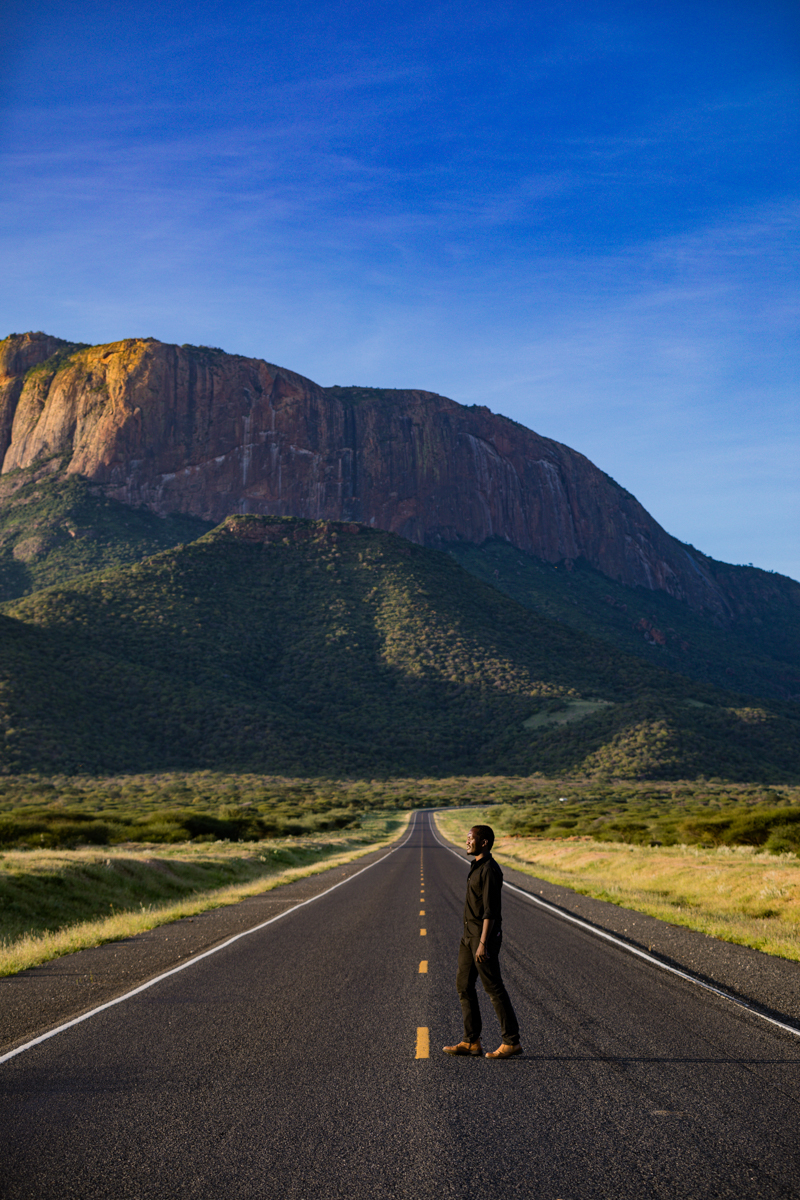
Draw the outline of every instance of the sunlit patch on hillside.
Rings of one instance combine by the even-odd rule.
[[[564,702],[563,706],[555,711],[538,712],[523,722],[523,727],[530,730],[551,726],[558,726],[578,721],[599,711],[604,708],[612,706],[612,702],[604,700],[570,700]]]

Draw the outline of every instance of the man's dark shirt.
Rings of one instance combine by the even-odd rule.
[[[501,891],[503,880],[502,870],[489,853],[480,860],[473,863],[468,878],[464,912],[465,935],[480,937],[484,919],[491,919],[495,922],[491,935],[496,936],[501,926]]]

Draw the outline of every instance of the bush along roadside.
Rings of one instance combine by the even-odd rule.
[[[160,811],[143,814],[98,814],[66,809],[31,810],[27,808],[0,814],[0,846],[22,848],[73,848],[80,845],[112,845],[131,842],[154,844],[174,844],[186,842],[255,841],[270,837],[301,836],[326,831],[357,829],[361,823],[352,809],[336,810],[293,817],[277,812],[264,814],[246,809],[221,809],[217,814],[187,810]]]
[[[665,811],[645,803],[613,804],[598,800],[575,804],[567,800],[558,804],[497,808],[494,820],[508,836],[549,839],[587,836],[597,841],[649,846],[752,847],[780,854],[800,854],[800,805],[787,803],[765,806],[718,802],[714,805],[672,805]]]

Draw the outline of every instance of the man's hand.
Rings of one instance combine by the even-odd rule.
[[[481,940],[475,955],[475,960],[477,964],[485,960],[488,956],[486,946],[483,940]]]

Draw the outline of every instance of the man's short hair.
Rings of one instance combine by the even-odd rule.
[[[473,830],[479,839],[488,844],[488,849],[491,849],[493,845],[495,837],[493,829],[487,825],[475,825]]]

